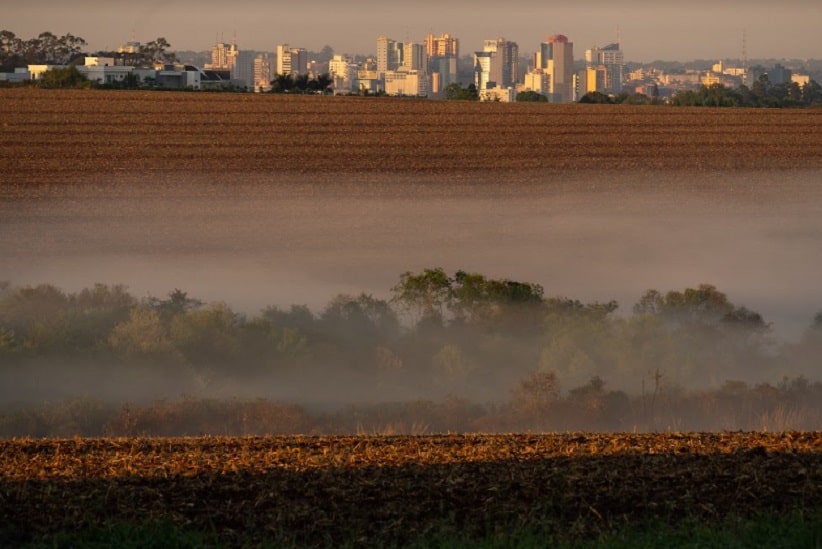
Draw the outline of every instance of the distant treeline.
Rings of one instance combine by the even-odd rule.
[[[335,296],[318,314],[299,304],[286,309],[271,306],[252,317],[236,313],[225,303],[206,304],[177,289],[164,298],[137,299],[122,286],[101,284],[70,294],[50,285],[16,287],[6,282],[0,290],[0,402],[33,402],[91,395],[106,400],[141,402],[183,395],[225,397],[246,396],[300,403],[390,402],[453,398],[476,402],[508,402],[515,394],[529,394],[527,401],[555,403],[564,398],[613,398],[617,402],[684,394],[688,391],[753,388],[772,399],[778,383],[817,374],[822,348],[822,313],[818,314],[797,343],[777,342],[762,315],[731,302],[711,284],[664,293],[649,289],[626,315],[617,314],[617,302],[589,303],[562,297],[546,297],[540,285],[458,271],[451,276],[439,268],[402,274],[387,301],[366,294]],[[611,425],[636,423],[636,406],[606,415]]]
[[[801,86],[795,82],[772,84],[764,73],[750,88],[744,85],[734,89],[721,84],[703,85],[695,90],[682,90],[675,92],[667,102],[656,97],[643,94],[623,92],[615,96],[611,96],[598,92],[591,92],[583,96],[578,102],[583,103],[620,104],[642,105],[665,104],[674,106],[729,107],[765,107],[769,108],[812,107],[822,106],[822,86],[813,79]]]
[[[514,432],[701,432],[733,430],[778,432],[819,430],[822,423],[822,382],[811,382],[802,376],[773,383],[748,384],[732,380],[713,390],[689,391],[657,385],[645,394],[630,396],[622,391],[606,389],[604,381],[597,377],[561,395],[556,377],[550,373],[536,373],[521,381],[501,401],[482,403],[454,396],[386,401],[365,400],[325,409],[316,406],[258,398],[214,398],[186,396],[172,400],[161,399],[143,403],[120,403],[93,396],[77,397],[56,401],[0,405],[0,438],[22,437],[177,436],[316,435],[418,435],[453,432],[509,433]]]

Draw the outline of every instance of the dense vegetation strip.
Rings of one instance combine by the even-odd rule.
[[[71,294],[50,285],[16,287],[6,283],[0,292],[0,394],[6,404],[0,410],[0,436],[136,435],[399,432],[562,430],[756,429],[816,429],[822,416],[822,383],[815,377],[822,346],[822,313],[813,318],[799,342],[781,343],[770,335],[770,325],[756,312],[730,302],[725,294],[708,284],[679,291],[645,291],[629,315],[619,314],[616,301],[587,303],[563,297],[546,297],[540,285],[459,271],[450,275],[439,268],[401,274],[389,301],[366,294],[335,296],[319,314],[297,304],[287,309],[271,306],[252,317],[236,313],[225,303],[206,304],[177,289],[164,298],[135,298],[125,287],[100,284]]]

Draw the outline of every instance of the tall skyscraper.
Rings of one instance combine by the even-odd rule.
[[[254,60],[254,91],[269,91],[271,88],[271,81],[273,78],[270,55],[267,53],[259,53]]]
[[[613,43],[600,48],[596,47],[586,50],[586,67],[594,67],[605,66],[605,77],[604,88],[595,90],[600,92],[617,94],[622,91],[625,71],[624,58],[623,53],[618,43]]]
[[[403,66],[411,70],[417,70],[424,73],[427,73],[428,66],[426,48],[426,44],[409,42],[404,44],[403,49]]]
[[[344,92],[351,91],[355,86],[357,78],[358,64],[354,62],[354,59],[346,55],[335,54],[329,62],[329,73],[333,80],[333,86],[336,92]]]
[[[377,72],[382,74],[388,71],[393,71],[403,65],[404,57],[404,49],[403,44],[398,42],[383,35],[377,37]]]
[[[490,87],[508,87],[513,86],[517,83],[519,58],[518,45],[514,42],[506,41],[503,37],[492,40],[485,40],[483,52],[475,52],[475,85],[479,91]],[[490,86],[491,82],[495,86]]]
[[[435,96],[441,93],[448,85],[457,81],[457,62],[459,55],[458,39],[445,34],[438,38],[430,33],[426,39],[426,53],[428,57],[428,73],[430,77],[430,92]]]
[[[308,73],[308,58],[307,51],[303,48],[293,48],[286,44],[277,45],[277,70],[276,74],[283,75],[290,74],[294,76]]]
[[[249,51],[237,51],[233,65],[230,72],[232,81],[241,81],[249,91],[255,89],[254,64],[255,56],[253,52]]]
[[[575,100],[574,87],[573,52],[573,43],[564,35],[558,34],[550,37],[547,42],[542,43],[535,55],[534,63],[536,68],[541,69],[550,75],[550,94],[549,99],[553,102],[571,102]]]

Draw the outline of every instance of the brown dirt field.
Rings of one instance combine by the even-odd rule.
[[[581,539],[632,521],[659,520],[674,523],[681,520],[720,521],[729,517],[754,517],[763,512],[818,512],[822,502],[822,432],[795,433],[494,435],[455,435],[384,437],[306,437],[134,439],[0,440],[0,522],[35,536],[99,525],[108,520],[131,521],[166,518],[184,527],[217,532],[225,542],[236,544],[278,539],[303,545],[332,545],[356,539],[358,545],[404,543],[447,523],[468,535],[484,536],[516,528],[543,527],[577,531]]]
[[[401,99],[129,91],[1,89],[0,98],[0,141],[4,160],[0,183],[55,182],[91,177],[107,179],[116,174],[182,173],[186,171],[227,174],[242,172],[287,173],[393,172],[402,173],[479,173],[524,171],[689,169],[696,170],[819,168],[822,164],[822,110],[724,109],[583,105],[503,104]]]

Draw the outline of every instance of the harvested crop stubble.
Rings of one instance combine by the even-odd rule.
[[[266,539],[312,545],[333,545],[353,540],[404,543],[445,526],[468,536],[483,536],[515,528],[576,529],[583,538],[633,520],[658,519],[673,522],[685,519],[712,521],[728,516],[751,517],[763,512],[818,512],[822,501],[822,432],[610,435],[454,435],[383,437],[302,437],[139,439],[8,440],[0,442],[0,523],[38,536],[92,526],[108,520],[133,521],[168,518],[181,526],[216,531],[228,543],[251,543]]]
[[[774,169],[819,168],[822,164],[822,111],[815,109],[726,109],[608,106],[597,105],[495,104],[447,101],[246,94],[211,94],[69,90],[0,89],[0,141],[6,161],[0,182],[47,182],[82,176],[130,173],[198,171],[224,173],[251,172],[284,173],[396,172],[401,173],[471,173],[574,170],[733,169],[769,168]]]

